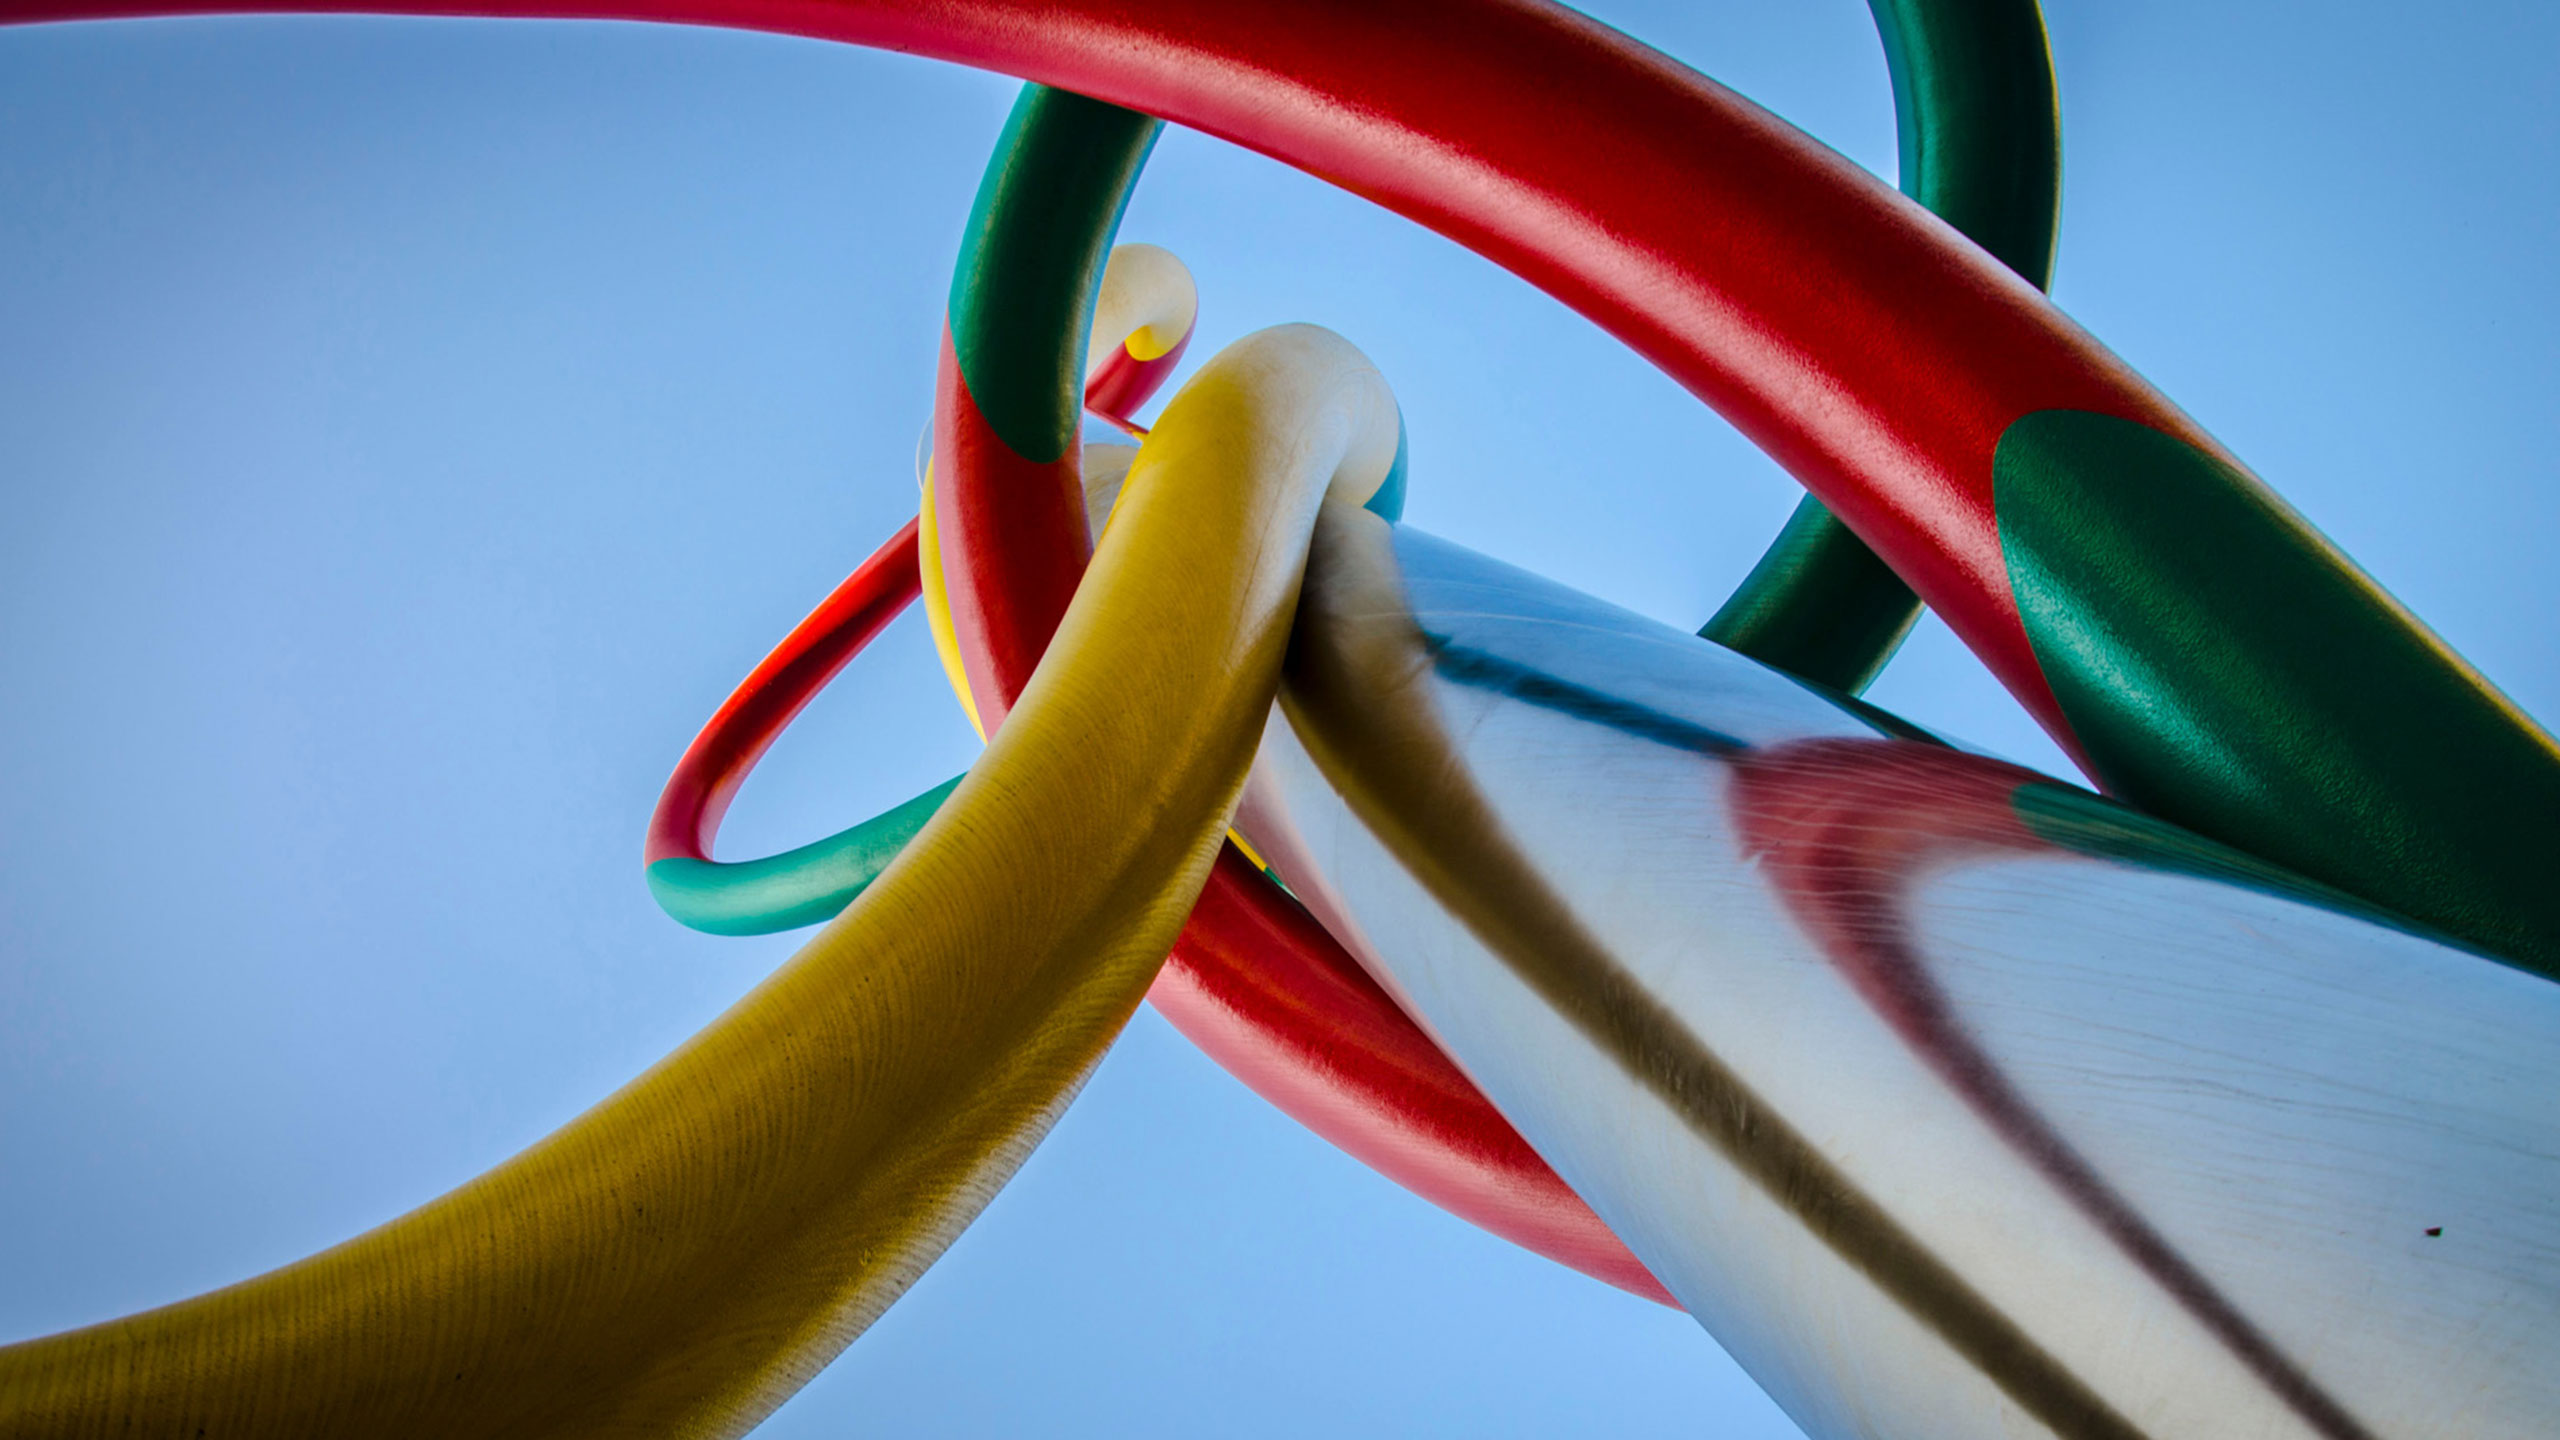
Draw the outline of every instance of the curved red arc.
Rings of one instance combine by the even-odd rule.
[[[1325,1139],[1440,1207],[1526,1247],[1664,1304],[1677,1302],[1342,946],[1230,845],[1223,850],[1148,999],[1212,1059]],[[981,725],[991,735],[1024,689],[1066,611],[1091,553],[1074,451],[1046,466],[1022,458],[992,432],[978,408],[946,335],[935,422],[934,514],[954,637]]]
[[[1909,893],[1929,872],[1984,857],[2065,853],[2024,823],[2013,800],[2021,787],[2052,783],[2039,774],[1987,757],[1907,741],[1822,739],[1791,743],[1734,757],[1729,805],[1739,840],[1769,873],[1790,911],[1864,1001],[1979,1117],[2317,1434],[2332,1440],[2375,1440],[2373,1434],[2165,1236],[2038,1107],[1975,1036],[1936,977],[1908,919]]]
[[[793,718],[920,593],[918,523],[911,519],[867,559],[779,644],[733,692],[689,746],[662,791],[648,827],[643,864],[676,857],[709,861],[710,840],[750,771]]]
[[[610,0],[0,0],[0,16],[23,21],[261,10],[627,19],[740,27],[872,45],[997,69],[1145,111],[1260,150],[1421,221],[1523,275],[1626,341],[1719,410],[1791,471],[1904,575],[2057,737],[2070,734],[2028,646],[2002,562],[1991,497],[1992,449],[2010,422],[2036,409],[2073,408],[2137,420],[2221,456],[2225,451],[2031,289],[1944,225],[1837,155],[1705,78],[1599,24],[1539,0],[1277,0],[1246,7],[1210,0]]]
[[[1140,360],[1123,347],[1114,351],[1088,380],[1083,397],[1085,409],[1134,433],[1144,433],[1135,426],[1131,415],[1172,376],[1189,347],[1193,332],[1186,331],[1170,350],[1152,359]]]
[[[2143,422],[2219,455],[2219,447],[2030,289],[1932,217],[1790,127],[1655,52],[1565,9],[1531,0],[1274,0],[1247,8],[1208,0],[408,0],[0,0],[0,18],[35,20],[264,10],[621,19],[734,26],[882,46],[1010,72],[1148,112],[1264,151],[1430,225],[1531,280],[1617,335],[1721,411],[1807,485],[1904,575],[2055,734],[2069,733],[2028,645],[2002,559],[1991,490],[1993,448],[2013,420],[2038,409],[2079,409]],[[1028,674],[1081,570],[1082,519],[1069,486],[1006,486],[1043,497],[989,528],[949,486],[966,437],[958,428],[940,436],[936,519],[953,524],[945,564],[1001,549],[1018,610],[965,617],[993,668],[973,686],[990,727]],[[1051,509],[1075,516],[1072,554],[1031,534],[1055,529]],[[983,578],[952,593],[994,594]]]
[[[1332,937],[1234,847],[1224,847],[1148,998],[1218,1064],[1331,1143],[1433,1203],[1517,1243],[1661,1303],[1677,1303],[1438,1047]],[[993,431],[972,392],[947,328],[936,393],[933,515],[952,632],[977,718],[991,736],[1032,676],[1093,555],[1075,446],[1049,464],[1025,459]],[[1125,415],[1169,375],[1188,337],[1160,362],[1135,362],[1125,351],[1107,360],[1085,390]]]

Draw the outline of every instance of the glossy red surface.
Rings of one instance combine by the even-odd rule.
[[[2072,741],[2020,628],[1992,509],[1992,450],[2012,420],[2039,409],[2073,408],[2142,421],[2219,454],[2212,441],[2027,286],[1931,216],[1830,151],[1710,81],[1590,20],[1536,0],[1273,0],[1248,7],[1202,0],[345,0],[276,4],[215,0],[0,0],[0,19],[34,20],[258,9],[609,18],[736,26],[882,46],[994,68],[1135,108],[1256,148],[1430,225],[1540,285],[1652,359],[1769,451],[1887,559],[2066,744]],[[976,668],[979,711],[992,726],[1035,663],[1084,559],[1072,489],[1027,475],[1003,484],[1007,505],[980,507],[952,477],[1024,464],[968,420],[973,406],[937,409],[937,504],[956,617]],[[943,399],[960,389],[946,348]]]
[[[993,734],[1032,673],[1073,596],[1091,552],[1080,480],[1080,449],[1072,444],[1057,461],[1042,463],[1023,458],[991,430],[971,396],[947,331],[940,358],[933,429],[934,516],[945,590],[975,709],[984,732]]]
[[[1650,1299],[1675,1302],[1333,938],[1230,848],[1223,853],[1202,899],[1150,997],[1175,1025],[1222,1065],[1291,1116],[1416,1193],[1495,1233]],[[647,862],[676,855],[705,860],[721,817],[746,775],[789,722],[919,591],[917,524],[912,520],[844,582],[755,669],[698,735],[666,786],[648,832]],[[1055,573],[1069,555],[1080,574],[1083,550],[1060,531],[1084,520],[1053,515],[1045,529],[1022,521],[1037,509],[992,503],[1026,481],[1044,493],[1062,467],[1029,465],[987,431],[953,365],[945,363],[938,450],[955,458],[935,471],[954,480],[937,503],[990,520],[967,548],[944,541],[944,565],[987,560],[971,572],[991,580],[966,626],[953,617],[982,714],[1002,715],[1024,681],[1058,619],[1066,601],[1054,594]],[[1113,390],[1130,409],[1143,403],[1170,373],[1176,355],[1120,378]],[[990,650],[1010,643],[1012,681],[991,684]],[[1053,608],[1038,603],[1039,588],[1013,579],[1051,572]]]
[[[1461,1217],[1560,1261],[1668,1304],[1668,1294],[1438,1048],[1333,939],[1230,845],[1224,851],[1148,998],[1210,1057],[1334,1145]],[[991,734],[1022,690],[1067,608],[1091,551],[1084,510],[1053,498],[1079,493],[1076,451],[1053,466],[1025,461],[988,429],[946,341],[937,398],[934,480],[937,539],[957,644],[978,714]],[[1128,384],[1123,403],[1141,404],[1151,389]]]
[[[1669,1304],[1669,1296],[1424,1033],[1327,933],[1231,845],[1225,847],[1149,998],[1218,1063],[1330,1142],[1446,1209],[1560,1261]],[[947,332],[937,388],[933,481],[937,543],[956,644],[978,716],[991,735],[1026,684],[1068,607],[1091,553],[1076,447],[1051,465],[1026,460],[994,433],[973,397]],[[1180,348],[1162,361],[1096,375],[1102,398],[1125,411],[1142,404],[1171,373]]]
[[[1217,0],[418,0],[0,0],[0,18],[22,21],[253,10],[592,17],[734,26],[880,46],[1001,70],[1155,114],[1280,158],[1429,225],[1533,281],[1648,356],[1765,448],[1888,560],[2060,739],[2072,741],[2022,632],[2002,562],[1990,491],[1992,447],[2012,420],[2039,409],[2074,408],[2143,422],[2229,458],[2190,421],[2023,282],[1909,200],[1747,101],[1615,31],[1540,0],[1272,0],[1248,6]]]
[[[917,522],[911,520],[870,556],[776,647],[733,693],[692,742],[663,789],[647,831],[644,864],[675,856],[708,861],[711,841],[731,801],[758,760],[797,714],[920,593]]]
[[[1171,377],[1190,345],[1191,333],[1187,333],[1166,353],[1150,360],[1138,360],[1124,347],[1116,350],[1087,382],[1084,397],[1085,409],[1139,435],[1144,433],[1130,417]]]
[[[1232,845],[1226,849],[1150,999],[1184,1035],[1275,1106],[1409,1190],[1488,1231],[1667,1306],[1677,1302],[1351,957],[1306,912],[1290,903],[1253,903],[1275,892]]]

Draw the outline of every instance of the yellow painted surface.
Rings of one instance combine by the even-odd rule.
[[[1203,882],[1269,708],[1319,496],[1335,477],[1373,486],[1394,453],[1394,404],[1373,369],[1342,340],[1310,327],[1288,327],[1239,341],[1176,399],[1131,472],[1128,495],[1045,661],[977,767],[897,862],[781,969],[668,1058],[540,1143],[446,1196],[330,1251],[222,1291],[118,1321],[0,1349],[0,1437],[259,1437],[731,1436],[746,1430],[831,1359],[946,1249],[1044,1134],[1137,1005]]]
[[[944,672],[967,719],[983,742],[986,733],[976,708],[957,641],[939,549],[933,495],[931,461],[927,462],[922,479],[918,536],[921,597],[926,610],[930,633]]]

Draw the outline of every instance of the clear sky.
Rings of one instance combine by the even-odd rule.
[[[101,1319],[254,1274],[385,1220],[506,1157],[632,1076],[739,995],[795,942],[699,937],[660,917],[641,884],[641,829],[665,772],[732,683],[913,507],[912,473],[956,238],[1014,82],[899,56],[765,37],[599,24],[248,19],[0,30],[0,1286],[0,1341]],[[2056,295],[2538,716],[2560,719],[2560,298],[2549,269],[2560,248],[2560,9],[2529,0],[2300,6],[2265,0],[2056,0],[2067,187]],[[1794,1434],[1694,1325],[1473,1232],[1311,1139],[1143,1013],[1059,1129],[944,1262],[764,1433],[778,1436]],[[1320,321],[1367,349],[1399,391],[1414,437],[1410,522],[1686,627],[1710,613],[1793,504],[1792,485],[1700,405],[1551,300],[1419,228],[1221,142],[1169,131],[1122,232],[1184,255],[1204,291],[1199,357],[1266,323]],[[958,770],[974,750],[913,615],[862,658],[778,748],[733,812],[726,853],[760,853],[825,834]],[[1594,9],[1890,177],[1895,146],[1883,57],[1861,0],[1626,2]],[[1927,628],[1873,694],[1918,719],[2050,769],[2064,762],[1941,629]]]

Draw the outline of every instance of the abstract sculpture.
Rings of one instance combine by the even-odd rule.
[[[1036,1143],[1144,993],[1247,1082],[1366,1162],[1486,1228],[1697,1315],[1814,1435],[2522,1434],[2548,1427],[2560,1316],[2560,1121],[2547,1102],[2560,1032],[2560,750],[2182,416],[2043,301],[2056,187],[2051,81],[2033,5],[1877,0],[1900,101],[1906,183],[1958,233],[1712,84],[1568,11],[1474,0],[1395,8],[629,4],[542,11],[744,25],[922,50],[1032,77],[970,225],[953,291],[924,510],[765,662],[684,757],[649,835],[651,888],[687,923],[740,932],[834,920],[794,961],[678,1053],[537,1147],[427,1207],[300,1265],[159,1312],[0,1350],[0,1434],[739,1433],[809,1378],[928,1265]],[[1109,245],[1156,128],[1152,113],[1255,145],[1424,220],[1542,284],[1662,364],[1788,465],[1818,497],[1697,640],[1401,529],[1404,428],[1386,384],[1347,342],[1304,326],[1261,332],[1206,363],[1134,450],[1078,442],[1078,405],[1123,425],[1182,357],[1198,297],[1163,252]],[[920,593],[986,753],[969,774],[827,842],[737,867],[709,857],[720,812],[765,744],[899,607]],[[1944,616],[2122,806],[1951,747],[1853,699],[1909,626],[1917,594]],[[231,8],[47,2],[23,19]],[[2451,1218],[2481,1247],[2456,1266],[2416,1240]],[[1427,72],[1385,59],[1417,35],[1434,46]]]

